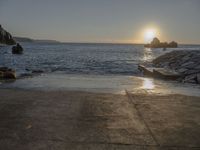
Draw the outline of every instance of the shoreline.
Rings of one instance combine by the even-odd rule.
[[[143,77],[130,76],[108,75],[85,75],[63,74],[57,74],[51,73],[53,74],[44,74],[36,76],[29,78],[19,79],[15,81],[6,83],[0,83],[0,89],[16,89],[40,91],[78,91],[98,93],[107,93],[122,94],[124,95],[126,90],[132,93],[137,94],[143,94],[147,93],[151,95],[162,95],[177,94],[181,94],[193,96],[200,96],[200,86],[186,83],[179,83],[175,81],[166,81],[158,79],[149,78]]]

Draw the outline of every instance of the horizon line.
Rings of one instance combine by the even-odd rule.
[[[88,42],[78,41],[61,41],[53,39],[41,39],[43,38],[39,39],[41,38],[38,39],[29,37],[17,36],[13,36],[13,38],[26,38],[32,40],[37,40],[46,41],[44,40],[49,41],[54,41],[60,43],[64,43],[79,44],[123,44],[132,45],[130,44],[134,45],[133,44],[137,45],[141,45],[150,44],[148,43],[140,43],[132,42],[134,43],[126,42],[94,42],[86,41]],[[178,45],[200,45],[200,43],[178,43]]]

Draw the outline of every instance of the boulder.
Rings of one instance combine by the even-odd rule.
[[[0,67],[0,79],[16,79],[16,74],[14,70],[7,67]]]
[[[15,54],[22,54],[23,53],[23,49],[21,45],[18,43],[17,44],[17,45],[12,47],[12,53]]]
[[[16,75],[14,71],[7,71],[3,73],[3,79],[16,79]]]

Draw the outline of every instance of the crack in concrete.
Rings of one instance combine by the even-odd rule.
[[[161,147],[161,146],[156,138],[150,128],[147,123],[143,117],[141,113],[137,107],[137,104],[135,103],[133,98],[127,90],[125,88],[125,92],[130,102],[136,110],[138,114],[138,115],[141,119],[146,127],[149,133],[152,137],[157,146]]]

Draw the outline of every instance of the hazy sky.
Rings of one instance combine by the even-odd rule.
[[[0,24],[15,36],[19,36],[43,39],[51,39],[68,42],[144,42],[142,33],[144,29],[155,28],[159,33],[160,40],[174,40],[180,43],[193,43],[200,44],[200,0],[0,0]]]

